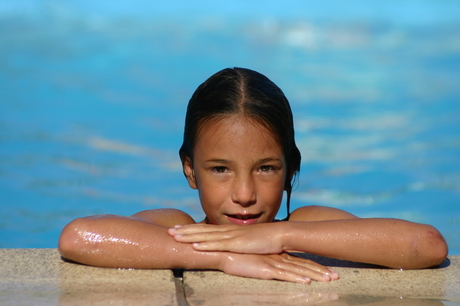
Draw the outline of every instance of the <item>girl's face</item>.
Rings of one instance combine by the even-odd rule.
[[[195,146],[193,164],[188,161],[184,161],[184,171],[191,187],[198,190],[202,207],[207,217],[205,222],[215,224],[233,224],[246,225],[273,221],[281,205],[286,177],[286,164],[283,152],[279,144],[269,132],[261,125],[251,120],[241,116],[233,116],[218,120],[213,120],[207,123],[200,132]]]

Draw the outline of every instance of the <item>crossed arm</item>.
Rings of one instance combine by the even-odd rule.
[[[244,228],[232,225],[225,225],[216,226],[199,224],[187,226],[179,226],[169,230],[169,234],[173,236],[176,241],[191,243],[195,250],[206,251],[226,251],[242,253],[263,254],[270,254],[291,251],[303,252],[345,260],[379,265],[392,268],[413,269],[425,268],[438,265],[447,257],[447,247],[443,238],[437,230],[430,226],[394,219],[349,219],[341,220],[302,222],[284,222],[252,225]]]
[[[441,263],[447,255],[447,246],[441,234],[431,226],[393,219],[361,219],[340,210],[312,207],[293,212],[290,221],[243,226],[193,224],[194,220],[186,214],[176,210],[156,210],[141,212],[131,217],[109,216],[105,215],[78,219],[73,221],[63,230],[59,243],[59,250],[64,258],[85,264],[106,267],[151,268],[216,269],[234,275],[266,279],[276,279],[303,283],[307,283],[311,280],[326,281],[339,278],[337,274],[331,270],[314,262],[288,255],[285,251],[298,251],[336,258],[407,269],[430,267]],[[300,221],[307,218],[303,215],[309,215],[310,221]],[[323,221],[325,214],[332,220]],[[179,223],[183,226],[173,227]]]
[[[59,250],[64,258],[84,264],[103,267],[130,268],[149,268],[172,269],[176,268],[191,269],[213,269],[220,270],[232,275],[265,279],[275,279],[308,284],[311,280],[326,281],[339,278],[337,274],[328,268],[311,261],[291,256],[286,253],[274,254],[243,254],[231,252],[211,251],[204,252],[193,249],[192,244],[177,242],[168,233],[168,228],[178,224],[187,224],[195,222],[186,214],[176,210],[153,210],[139,213],[131,217],[104,215],[77,219],[68,224],[63,230],[59,242]]]

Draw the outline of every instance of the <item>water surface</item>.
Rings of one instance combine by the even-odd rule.
[[[186,104],[194,89],[211,74],[225,67],[242,66],[263,72],[282,88],[291,102],[296,122],[297,140],[303,156],[302,169],[293,198],[293,208],[311,204],[328,205],[344,209],[363,217],[392,217],[433,224],[444,234],[450,246],[450,254],[460,255],[460,119],[460,55],[460,4],[455,1],[387,1],[370,4],[366,1],[332,1],[313,4],[297,0],[285,5],[265,1],[197,2],[178,1],[162,5],[146,1],[129,2],[113,1],[3,1],[0,5],[0,203],[0,247],[55,247],[61,228],[75,217],[104,213],[129,215],[141,210],[162,207],[175,207],[183,209],[198,219],[203,218],[195,191],[189,188],[182,174],[177,152],[180,147]],[[278,217],[286,216],[283,207]]]

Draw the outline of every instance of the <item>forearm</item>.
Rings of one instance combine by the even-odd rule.
[[[310,222],[283,222],[283,249],[288,250],[295,250],[340,259],[375,264],[395,268],[404,268],[409,269],[430,267],[441,263],[447,255],[447,246],[441,234],[434,228],[430,226],[396,219],[353,219],[349,220],[341,220]]]
[[[176,242],[172,237],[167,234],[167,228],[162,226],[125,217],[113,216],[99,216],[95,217],[76,219],[64,228],[59,241],[59,250],[64,258],[84,264],[105,267],[130,268],[175,268],[198,269],[203,268],[218,269],[222,258],[224,254],[217,252],[200,252],[193,249],[190,244]]]
[[[145,222],[135,218],[108,215],[77,219],[64,228],[59,241],[59,250],[64,258],[85,264],[102,267],[125,268],[147,268],[172,269],[176,268],[191,269],[216,269],[232,275],[266,279],[276,279],[302,283],[308,283],[312,280],[327,281],[337,279],[338,275],[321,265],[284,254],[280,255],[273,254],[265,255],[243,254],[228,252],[203,252],[192,249],[192,244],[176,242],[173,237],[167,234],[167,228],[150,222]]]

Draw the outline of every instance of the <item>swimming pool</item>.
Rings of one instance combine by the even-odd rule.
[[[394,217],[436,225],[448,240],[451,255],[460,255],[460,108],[460,39],[459,4],[455,1],[384,1],[366,7],[366,1],[335,1],[312,4],[294,0],[289,6],[263,1],[221,3],[176,1],[163,7],[150,2],[92,1],[2,1],[0,11],[0,247],[11,248],[55,247],[61,228],[75,217],[104,213],[128,215],[144,209],[163,207],[182,208],[198,219],[202,217],[195,192],[189,188],[182,174],[177,152],[180,145],[186,104],[196,86],[217,70],[231,66],[248,67],[264,73],[282,88],[291,102],[296,122],[297,140],[303,155],[302,169],[292,201],[293,208],[310,204],[328,205],[342,208],[363,217]],[[286,216],[282,208],[279,217]]]

